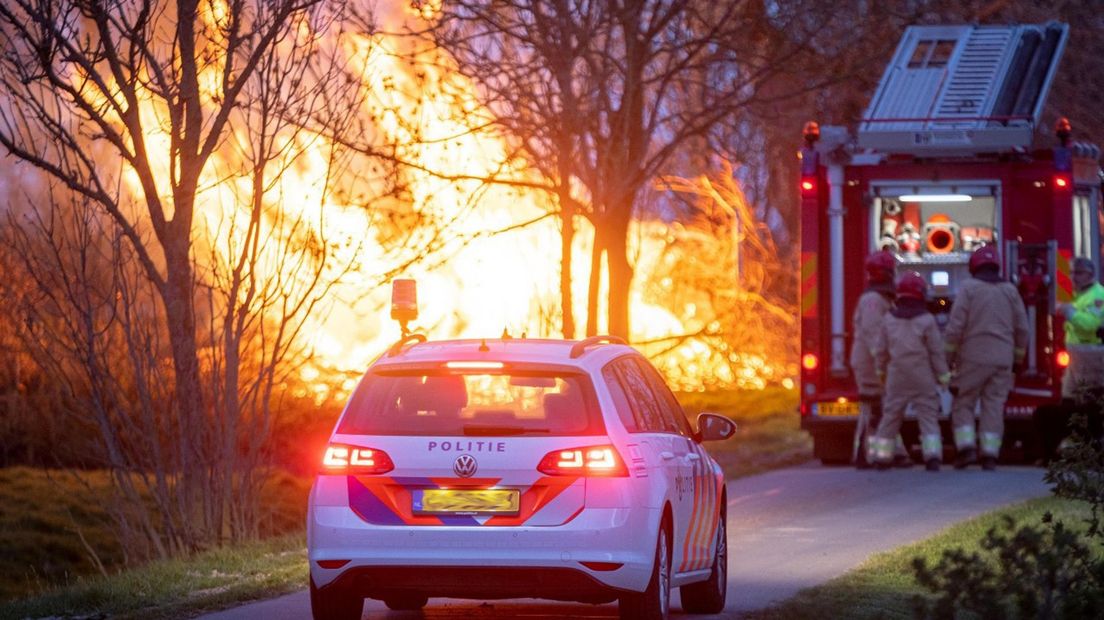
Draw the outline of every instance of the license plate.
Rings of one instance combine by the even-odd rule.
[[[846,402],[822,402],[816,404],[816,412],[818,416],[859,416],[861,409],[861,403],[856,401],[848,401]]]
[[[426,489],[413,491],[413,512],[417,514],[517,514],[519,509],[519,491],[515,489]]]

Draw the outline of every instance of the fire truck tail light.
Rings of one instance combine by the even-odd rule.
[[[542,459],[537,468],[542,473],[549,475],[599,476],[606,477],[624,477],[628,476],[627,468],[615,448],[610,445],[602,445],[563,450],[557,450],[550,452]]]
[[[1055,355],[1055,362],[1059,368],[1065,368],[1069,366],[1070,362],[1070,355],[1067,351],[1063,350],[1059,350]]]
[[[806,177],[801,180],[800,184],[800,188],[803,195],[814,195],[816,188],[816,182],[815,178],[810,177]]]
[[[323,472],[331,474],[363,475],[380,474],[388,472],[395,468],[391,458],[384,452],[375,449],[337,444],[332,444],[327,447],[323,460]]]
[[[1070,185],[1070,180],[1068,176],[1064,175],[1055,175],[1053,180],[1055,187],[1061,189],[1068,188]]]
[[[808,371],[812,371],[816,369],[819,365],[819,361],[816,355],[812,353],[807,353],[802,356],[802,367]]]

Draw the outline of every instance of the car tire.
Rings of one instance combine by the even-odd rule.
[[[428,597],[420,594],[409,593],[389,596],[382,600],[389,609],[398,611],[422,609],[428,603]]]
[[[359,620],[362,615],[364,599],[345,589],[333,586],[324,589],[316,587],[312,576],[310,582],[310,601],[313,620]]]
[[[686,612],[698,614],[715,614],[723,611],[726,603],[727,583],[727,539],[726,516],[723,511],[719,517],[712,569],[709,578],[704,581],[682,586],[680,590],[682,607]]]
[[[622,620],[667,620],[670,606],[670,558],[669,537],[670,527],[666,516],[661,524],[656,544],[656,550],[651,577],[644,592],[627,594],[621,597],[619,603],[619,615]]]

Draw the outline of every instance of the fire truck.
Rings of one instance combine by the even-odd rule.
[[[1034,419],[1061,403],[1061,377],[1069,361],[1059,304],[1072,300],[1071,262],[1081,256],[1100,264],[1101,193],[1100,151],[1096,146],[1072,140],[1069,123],[1062,119],[1053,138],[1036,131],[1048,92],[1068,37],[1068,25],[1053,22],[1039,25],[912,26],[907,28],[856,130],[807,124],[801,163],[801,248],[800,263],[801,370],[800,397],[801,426],[813,436],[815,456],[825,463],[846,463],[852,459],[856,424],[863,407],[849,365],[851,316],[865,285],[863,260],[874,251],[887,248],[897,255],[897,271],[916,270],[928,281],[928,306],[941,326],[946,324],[960,284],[970,277],[967,260],[974,249],[990,243],[1000,248],[1003,275],[1019,288],[1031,325],[1028,353],[1005,407],[1005,458],[1030,456],[1038,445]],[[907,444],[915,446],[918,428],[910,413],[901,432]],[[952,447],[948,393],[943,399],[944,444]]]

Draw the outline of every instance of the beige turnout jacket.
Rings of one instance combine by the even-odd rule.
[[[875,352],[878,368],[886,371],[886,392],[894,394],[924,396],[933,394],[936,390],[938,378],[948,372],[942,337],[934,318],[930,313],[925,312],[912,318],[899,318],[887,313],[880,329],[876,331]]]
[[[875,339],[884,318],[891,307],[891,303],[885,295],[869,289],[860,296],[852,318],[852,328],[853,338],[849,361],[860,395],[882,395],[882,386],[878,376],[874,355]]]
[[[1022,301],[1016,288],[1008,282],[989,282],[972,278],[963,283],[954,302],[944,334],[947,352],[953,354],[959,363],[965,363],[1010,367],[1014,361],[1021,361],[1027,346],[1028,330],[1026,314]]]

